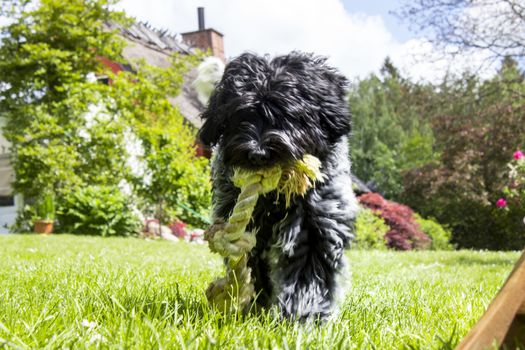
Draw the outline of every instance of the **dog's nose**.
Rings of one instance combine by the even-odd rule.
[[[266,164],[270,158],[270,157],[269,153],[261,149],[257,149],[259,150],[253,150],[249,152],[248,156],[248,160],[253,164],[257,166],[262,166]]]

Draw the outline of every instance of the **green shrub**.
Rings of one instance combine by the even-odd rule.
[[[56,209],[55,205],[56,201],[54,193],[49,191],[44,193],[38,198],[24,198],[24,205],[18,208],[16,220],[9,228],[9,232],[23,233],[32,232],[33,228],[34,222],[38,220],[45,220],[54,221],[56,218]]]
[[[361,249],[386,249],[386,242],[384,236],[389,231],[389,227],[385,223],[383,219],[373,214],[371,210],[366,208],[362,208],[357,216],[355,224],[355,231],[356,235],[355,244],[356,248]]]
[[[454,246],[449,242],[452,236],[452,232],[446,229],[436,221],[431,219],[425,219],[419,215],[415,213],[415,219],[421,230],[431,238],[432,242],[430,248],[432,250],[453,250]]]
[[[118,187],[114,186],[88,186],[72,192],[66,195],[60,205],[57,215],[59,223],[60,231],[79,234],[109,236],[126,236],[139,233],[141,222],[133,212],[129,202],[129,198],[122,193]]]
[[[55,220],[55,204],[54,195],[51,193],[46,193],[40,199],[37,203],[36,207],[36,211],[37,219],[44,220]]]

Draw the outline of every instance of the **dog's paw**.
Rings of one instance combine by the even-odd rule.
[[[240,285],[236,279],[229,277],[224,277],[218,279],[211,283],[206,291],[206,297],[210,304],[214,306],[220,311],[227,313],[242,311],[241,312],[247,311],[254,297],[254,288],[253,283],[250,282],[241,284]]]

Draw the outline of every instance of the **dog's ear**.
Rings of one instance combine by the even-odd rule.
[[[199,132],[199,139],[205,146],[210,147],[216,145],[224,132],[230,116],[235,113],[237,106],[247,106],[254,103],[249,99],[255,96],[254,88],[256,82],[263,80],[267,71],[267,61],[265,57],[261,57],[255,54],[247,52],[242,54],[231,61],[225,66],[223,77],[217,85],[210,97],[206,110],[202,113],[201,118],[204,122]]]
[[[350,114],[348,104],[346,97],[348,81],[338,70],[327,64],[327,58],[322,56],[317,56],[311,53],[305,53],[294,51],[287,55],[276,58],[272,63],[275,69],[283,68],[292,73],[300,90],[302,90],[302,97],[306,99],[319,118],[319,125],[327,136],[331,142],[335,141],[342,136],[350,133]]]
[[[320,107],[321,118],[320,121],[321,125],[334,141],[341,136],[349,134],[351,130],[351,116],[346,96],[348,92],[347,90],[348,80],[342,75],[334,69],[323,65],[322,73],[323,79],[326,83],[328,88],[323,96],[324,97]]]
[[[224,131],[224,119],[219,109],[218,98],[219,100],[219,87],[217,87],[211,95],[207,105],[206,110],[202,113],[201,118],[204,122],[200,129],[198,133],[198,137],[201,142],[207,147],[211,147],[217,144],[220,138]]]

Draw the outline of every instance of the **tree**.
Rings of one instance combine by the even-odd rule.
[[[113,0],[75,0],[67,2],[56,0],[43,0],[36,4],[28,0],[2,1],[2,14],[12,20],[1,29],[0,64],[0,109],[7,122],[3,132],[11,144],[12,161],[16,175],[14,185],[15,192],[22,193],[27,199],[38,197],[44,188],[55,192],[61,192],[86,182],[103,182],[118,181],[124,174],[121,132],[121,126],[103,107],[107,87],[85,78],[91,73],[100,72],[103,68],[98,59],[99,55],[119,60],[123,44],[113,32],[101,30],[105,21],[124,22],[123,13],[110,10]],[[92,105],[103,106],[96,110],[89,110]]]
[[[353,163],[353,170],[358,177],[374,185],[376,189],[391,198],[396,198],[402,191],[402,172],[407,169],[427,163],[436,157],[433,147],[433,136],[428,122],[421,118],[422,108],[427,105],[427,101],[433,94],[431,87],[414,84],[402,78],[389,59],[387,58],[381,70],[382,77],[372,75],[353,86],[350,91],[349,102],[353,117],[352,124],[351,152]]]
[[[350,94],[350,105],[353,112],[353,137],[352,141],[353,169],[358,176],[366,181],[372,180],[385,195],[409,206],[426,217],[433,217],[453,230],[453,240],[459,247],[501,249],[516,249],[525,243],[525,235],[522,219],[525,214],[525,209],[513,207],[506,211],[496,209],[494,205],[506,183],[506,171],[509,154],[524,147],[525,83],[517,61],[508,56],[503,59],[497,75],[489,80],[483,81],[477,76],[466,73],[459,77],[446,78],[439,86],[415,84],[403,79],[392,65],[387,60],[382,70],[382,77],[371,76],[352,88]]]
[[[448,53],[457,54],[467,51],[484,51],[489,53],[492,59],[500,59],[505,56],[510,56],[523,62],[525,55],[525,4],[520,0],[415,0],[413,1],[405,1],[404,5],[396,12],[399,18],[410,22],[417,31],[423,32],[432,43],[437,47]]]
[[[449,225],[454,231],[453,241],[464,247],[503,249],[514,249],[525,243],[525,237],[521,221],[510,218],[521,215],[518,211],[507,213],[495,210],[494,206],[506,182],[506,165],[510,154],[516,149],[524,146],[525,126],[523,116],[525,112],[525,87],[522,74],[518,69],[515,60],[505,59],[497,76],[490,80],[483,82],[473,76],[466,75],[461,79],[443,83],[440,88],[439,98],[441,101],[431,116],[437,147],[441,149],[441,156],[439,160],[407,171],[404,175],[404,186],[403,201],[424,215],[434,216],[442,223]]]

